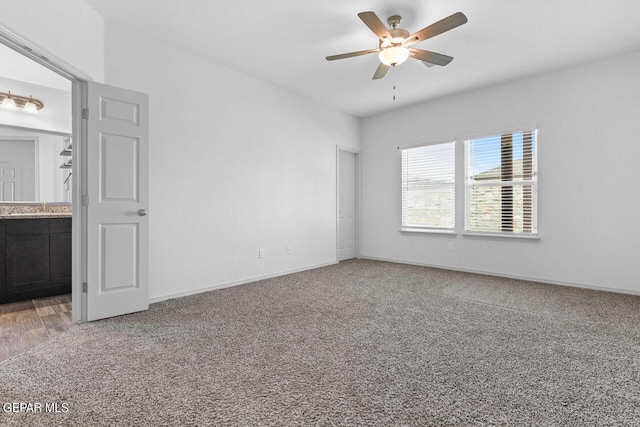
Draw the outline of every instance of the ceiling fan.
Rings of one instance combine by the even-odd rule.
[[[434,52],[413,48],[411,46],[457,27],[467,22],[467,17],[463,13],[458,12],[445,18],[410,35],[408,31],[399,27],[401,20],[401,16],[393,15],[386,20],[392,29],[388,29],[373,11],[367,11],[357,14],[361,19],[379,38],[379,45],[378,49],[372,49],[329,56],[325,58],[330,61],[365,55],[373,53],[379,53],[380,64],[374,74],[372,79],[380,79],[385,76],[389,68],[400,64],[410,57],[420,60],[427,66],[437,65],[444,66],[454,59],[449,56]]]

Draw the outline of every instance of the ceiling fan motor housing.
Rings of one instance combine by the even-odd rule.
[[[391,15],[387,20],[387,22],[391,28],[389,32],[392,38],[391,43],[393,45],[399,44],[411,34],[406,30],[399,28],[400,23],[402,19],[400,15]]]
[[[404,40],[410,36],[410,34],[407,30],[396,28],[389,30],[389,32],[391,35],[393,44],[399,44],[403,42]]]
[[[402,19],[400,15],[393,15],[389,17],[388,17],[387,21],[388,25],[392,27],[394,29],[398,27]]]

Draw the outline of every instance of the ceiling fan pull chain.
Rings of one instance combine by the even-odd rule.
[[[397,100],[396,99],[396,83],[395,76],[395,66],[392,67],[393,81],[393,101]]]

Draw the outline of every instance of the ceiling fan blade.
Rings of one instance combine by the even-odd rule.
[[[366,55],[369,54],[379,52],[379,49],[368,49],[370,50],[366,50],[353,52],[341,54],[329,56],[326,57],[326,60],[330,61],[348,58]]]
[[[384,78],[388,70],[390,67],[382,63],[380,63],[380,64],[376,70],[372,78],[374,80]]]
[[[467,22],[467,18],[462,12],[458,12],[433,24],[409,36],[403,41],[402,45],[407,46],[420,42],[455,28]]]
[[[453,60],[453,57],[438,53],[414,48],[409,48],[410,56],[421,61],[437,65],[445,66]]]
[[[387,28],[384,24],[377,16],[374,12],[370,11],[358,13],[358,15],[361,19],[380,39],[387,38],[390,40],[392,38]]]

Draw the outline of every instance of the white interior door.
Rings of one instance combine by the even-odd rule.
[[[87,81],[86,89],[88,110],[87,127],[86,197],[82,204],[86,207],[87,239],[87,320],[94,320],[148,309],[148,219],[146,215],[148,206],[148,95]]]
[[[3,170],[0,179],[8,193],[3,197],[4,201],[39,201],[38,186],[39,188],[38,175],[38,152],[36,140],[32,137],[10,136],[0,136],[0,166]],[[14,199],[10,199],[12,192]],[[6,129],[10,132],[12,129]]]
[[[338,237],[339,241],[338,250],[338,257],[340,261],[356,257],[356,153],[339,150],[338,167],[339,171],[338,198]]]
[[[0,163],[0,201],[9,201],[11,202],[21,200],[21,178],[20,166],[15,164],[4,162],[6,163]]]

